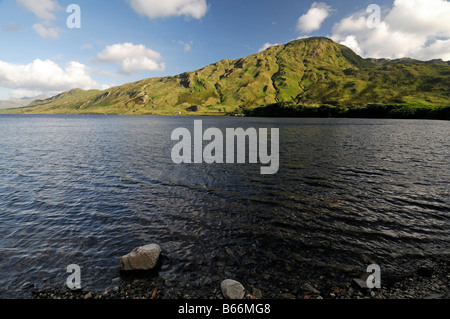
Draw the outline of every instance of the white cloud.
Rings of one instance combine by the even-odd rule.
[[[165,68],[165,64],[159,62],[162,58],[161,54],[142,45],[135,45],[131,43],[124,43],[122,44],[116,44],[106,47],[103,51],[99,53],[97,57],[100,62],[115,63],[120,65],[119,73],[126,75],[131,75],[131,74],[143,71],[163,71]]]
[[[428,46],[421,47],[415,52],[413,54],[414,57],[421,60],[442,59],[445,61],[450,61],[450,39],[445,40],[436,40],[435,42]]]
[[[305,39],[309,38],[311,36],[306,35],[302,35],[298,37],[297,36],[296,40]]]
[[[348,46],[364,57],[385,58],[400,58],[407,57],[425,60],[440,58],[450,61],[450,18],[450,2],[443,0],[395,0],[392,8],[388,8],[382,15],[381,23],[375,28],[369,28],[367,21],[370,14],[365,11],[357,12],[343,19],[334,25],[332,38],[336,41]]]
[[[40,92],[61,92],[75,88],[88,89],[98,89],[102,87],[94,80],[90,76],[88,67],[78,62],[72,61],[68,63],[63,67],[50,60],[44,60],[37,59],[28,64],[16,64],[0,61],[0,87],[8,89],[21,90]]]
[[[436,36],[441,36],[450,37],[450,2],[445,0],[395,0],[393,8],[384,21],[393,29],[401,32],[425,35],[432,34]]]
[[[62,30],[56,27],[51,27],[52,21],[56,19],[55,11],[61,10],[59,3],[55,0],[16,0],[18,5],[22,7],[26,10],[32,12],[37,18],[41,20],[41,23],[33,24],[32,29],[36,31],[39,36],[46,39],[57,39],[61,31]]]
[[[280,44],[277,43],[273,44],[266,42],[268,43],[266,43],[257,51],[260,52],[264,51],[273,46],[276,46]]]
[[[322,24],[329,16],[331,11],[331,7],[327,4],[323,3],[314,2],[308,12],[299,18],[297,24],[297,30],[304,33],[308,33],[319,30]]]
[[[190,41],[189,43],[184,42],[180,40],[180,41],[177,42],[184,47],[184,52],[187,53],[185,52],[190,52],[192,48],[193,42],[194,41]]]
[[[28,11],[32,12],[36,17],[45,21],[55,20],[57,18],[53,13],[61,8],[56,0],[16,0],[17,4],[21,6]]]
[[[56,27],[48,27],[48,28],[43,25],[39,23],[35,24],[32,27],[39,35],[40,36],[45,39],[57,39],[59,36],[59,34],[61,31],[62,30]]]
[[[205,0],[129,0],[132,8],[138,13],[143,16],[147,16],[151,19],[168,17],[173,16],[183,16],[198,19],[202,18],[208,12],[208,6]]]
[[[345,40],[340,43],[341,44],[348,47],[353,50],[356,54],[361,55],[363,52],[359,46],[358,41],[357,41],[355,36],[351,35],[350,35],[346,37]]]

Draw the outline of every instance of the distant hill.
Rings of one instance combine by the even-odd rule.
[[[91,113],[114,114],[206,114],[210,115],[231,114],[262,115],[325,116],[344,115],[350,110],[379,107],[377,113],[401,110],[397,115],[409,113],[413,117],[424,110],[432,112],[450,107],[450,67],[447,62],[439,60],[424,62],[408,59],[391,60],[383,59],[363,59],[350,49],[327,38],[315,37],[293,41],[284,45],[273,46],[262,52],[244,58],[232,60],[223,60],[195,71],[167,77],[146,79],[101,91],[95,90],[87,91],[76,89],[42,101],[33,102],[28,107],[13,111],[24,113]],[[430,117],[441,117],[436,113]]]
[[[395,65],[398,64],[419,64],[440,65],[450,65],[450,61],[444,61],[441,59],[436,59],[428,61],[422,61],[409,58],[393,59],[394,60],[388,59],[378,59],[368,58],[370,59],[365,59],[377,66]]]
[[[37,100],[44,100],[48,98],[48,96],[44,95],[38,95],[40,96],[32,97],[26,97],[18,99],[2,100],[0,100],[0,109],[18,108],[26,106],[33,102]]]

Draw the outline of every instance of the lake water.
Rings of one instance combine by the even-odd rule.
[[[120,257],[138,246],[157,242],[163,249],[161,276],[171,282],[175,289],[186,289],[205,296],[224,279],[232,277],[247,285],[260,286],[263,291],[279,291],[322,276],[364,271],[371,259],[377,262],[385,274],[394,276],[409,272],[425,261],[450,257],[450,207],[449,192],[450,170],[450,123],[445,121],[419,121],[364,119],[314,119],[202,118],[204,128],[280,128],[280,169],[276,175],[260,175],[260,164],[193,164],[175,165],[171,158],[171,132],[178,127],[193,128],[194,117],[143,117],[87,115],[19,116],[0,116],[0,298],[30,298],[30,289],[59,288],[65,286],[67,265],[78,264],[82,269],[83,289],[103,290],[115,284],[111,281],[120,276],[118,268]]]

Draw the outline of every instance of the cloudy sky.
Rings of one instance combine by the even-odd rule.
[[[72,88],[93,89],[102,89],[150,77],[173,75],[194,70],[226,58],[231,59],[250,55],[277,43],[285,43],[298,38],[310,36],[326,36],[348,46],[363,57],[392,58],[409,57],[424,60],[439,58],[450,61],[450,2],[446,0],[365,0],[316,1],[296,0],[97,0],[0,0],[0,99],[17,98],[42,94],[53,95]],[[80,19],[76,15],[79,7]],[[378,18],[376,8],[380,9]]]

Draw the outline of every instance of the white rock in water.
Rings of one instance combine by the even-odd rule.
[[[161,251],[160,246],[155,244],[148,245],[136,248],[128,254],[122,257],[120,264],[120,270],[124,271],[143,270],[150,270],[156,267],[158,263]]]
[[[233,280],[227,279],[228,280],[224,280],[221,284],[221,287],[222,293],[225,299],[243,299],[245,294],[245,289],[242,285],[242,284],[238,282]]]

